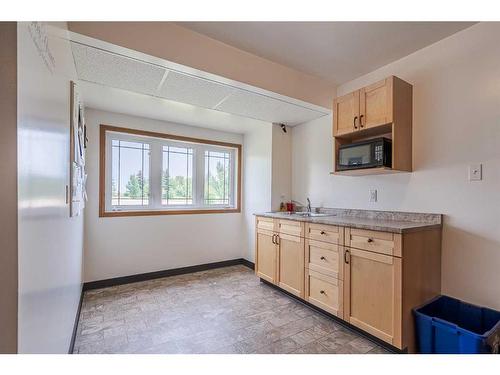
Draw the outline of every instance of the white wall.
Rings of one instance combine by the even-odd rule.
[[[237,213],[124,217],[98,217],[99,125],[104,124],[222,141],[243,144],[242,134],[228,133],[202,128],[95,110],[86,108],[86,116],[89,138],[89,144],[87,157],[88,175],[88,193],[89,199],[85,222],[85,281],[91,281],[213,262],[244,257],[243,226],[243,213]]]
[[[272,191],[271,208],[276,211],[279,210],[281,202],[289,202],[291,198],[291,142],[292,138],[291,133],[292,128],[288,127],[286,133],[282,130],[280,124],[272,124],[272,183],[271,187]]]
[[[65,188],[69,183],[69,120],[70,80],[75,78],[75,71],[69,43],[58,36],[65,31],[51,26],[46,29],[49,34],[48,47],[54,60],[52,71],[45,64],[29,33],[29,23],[18,23],[18,205],[19,253],[19,311],[18,352],[23,353],[64,353],[68,351],[81,291],[82,265],[83,217],[69,218],[69,207],[65,201]]]
[[[414,85],[413,142],[413,173],[378,176],[350,177],[329,175],[332,165],[331,117],[309,122],[293,129],[292,193],[295,199],[300,200],[309,194],[314,204],[334,207],[445,213],[443,233],[442,293],[500,310],[500,222],[498,218],[500,211],[500,121],[500,48],[497,48],[500,23],[481,23],[395,62],[339,87],[336,94],[341,95],[394,74]],[[467,177],[469,163],[482,163],[484,180],[480,182],[469,182]],[[368,203],[368,188],[378,188],[378,203]]]
[[[244,135],[244,146],[243,151],[244,155],[243,174],[244,172],[243,185],[244,233],[245,237],[243,242],[245,258],[253,262],[255,259],[255,220],[254,213],[271,211],[272,182],[272,158],[273,132],[272,125],[269,123],[254,128]]]

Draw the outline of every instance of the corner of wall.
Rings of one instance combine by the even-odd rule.
[[[280,124],[274,123],[272,125],[272,164],[271,195],[271,210],[279,210],[281,202],[286,202],[291,200],[291,186],[292,164],[291,155],[292,157],[292,128],[284,126],[285,132]]]
[[[258,126],[244,134],[243,157],[243,215],[246,244],[247,245],[245,258],[250,261],[254,261],[255,233],[255,225],[254,214],[257,213],[271,210],[272,193],[271,189],[272,183],[272,147],[273,131],[271,123],[262,126]]]

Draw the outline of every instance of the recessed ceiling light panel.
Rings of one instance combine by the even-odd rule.
[[[158,86],[165,72],[164,68],[151,64],[116,54],[111,53],[95,48],[76,43],[72,43],[72,49],[78,76],[80,79],[113,87],[151,95],[155,94]]]
[[[207,108],[212,108],[233,92],[236,90],[231,87],[197,77],[170,71],[167,76],[165,81],[158,94],[159,96],[167,99],[186,103]]]

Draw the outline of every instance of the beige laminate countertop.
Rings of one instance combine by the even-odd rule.
[[[285,212],[267,212],[254,214],[258,216],[306,222],[330,225],[336,225],[346,227],[362,229],[395,233],[405,233],[432,229],[441,228],[441,215],[433,214],[416,214],[422,221],[400,220],[388,220],[384,214],[388,212],[380,211],[380,217],[373,217],[378,215],[370,215],[371,217],[359,217],[344,215],[340,213],[332,213],[328,216],[308,217],[303,217]],[[398,215],[403,218],[415,218],[412,213],[391,213],[394,217]],[[378,211],[365,211],[373,213]]]

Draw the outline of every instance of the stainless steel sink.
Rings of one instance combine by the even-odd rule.
[[[290,214],[293,216],[294,214],[295,216],[306,217],[322,217],[331,216],[335,216],[335,214],[322,213],[306,212],[295,212]]]
[[[337,216],[337,214],[331,213],[333,214],[326,213],[306,212],[271,212],[269,213],[283,215],[283,216],[308,217],[328,217]]]

